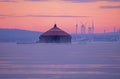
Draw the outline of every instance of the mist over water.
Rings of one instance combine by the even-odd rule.
[[[115,43],[96,43],[76,44],[31,44],[25,44],[7,43],[0,43],[0,79],[120,79],[120,43],[113,42]]]

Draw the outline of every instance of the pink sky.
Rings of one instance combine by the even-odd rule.
[[[76,23],[77,23],[79,27],[78,31],[80,32],[80,30],[81,22],[86,23],[87,21],[86,27],[88,27],[92,25],[92,17],[94,20],[95,28],[95,32],[103,32],[103,31],[105,28],[107,32],[109,32],[113,31],[113,29],[115,26],[117,30],[118,29],[120,28],[120,0],[0,0],[0,28],[13,28],[29,30],[38,31],[45,31],[52,27],[53,27],[54,23],[55,23],[62,29],[68,32],[69,33],[74,33],[75,31],[75,27]],[[76,17],[77,16],[90,16],[88,17]],[[65,17],[60,17],[63,16]],[[75,17],[71,17],[72,16],[73,16]]]

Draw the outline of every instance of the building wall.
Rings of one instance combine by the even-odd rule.
[[[41,43],[71,43],[71,36],[40,36],[39,41]]]

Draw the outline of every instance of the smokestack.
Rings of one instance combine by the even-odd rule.
[[[104,28],[104,33],[106,33],[106,30]]]
[[[77,40],[78,28],[78,24],[76,24],[76,40]]]
[[[92,33],[94,33],[94,20],[92,18]]]
[[[114,26],[114,34],[116,32],[116,28]]]
[[[77,34],[78,28],[78,24],[76,24],[76,36]]]

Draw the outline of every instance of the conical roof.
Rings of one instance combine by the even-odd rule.
[[[71,36],[69,34],[59,28],[58,28],[56,24],[53,25],[55,26],[41,35],[44,36]]]

